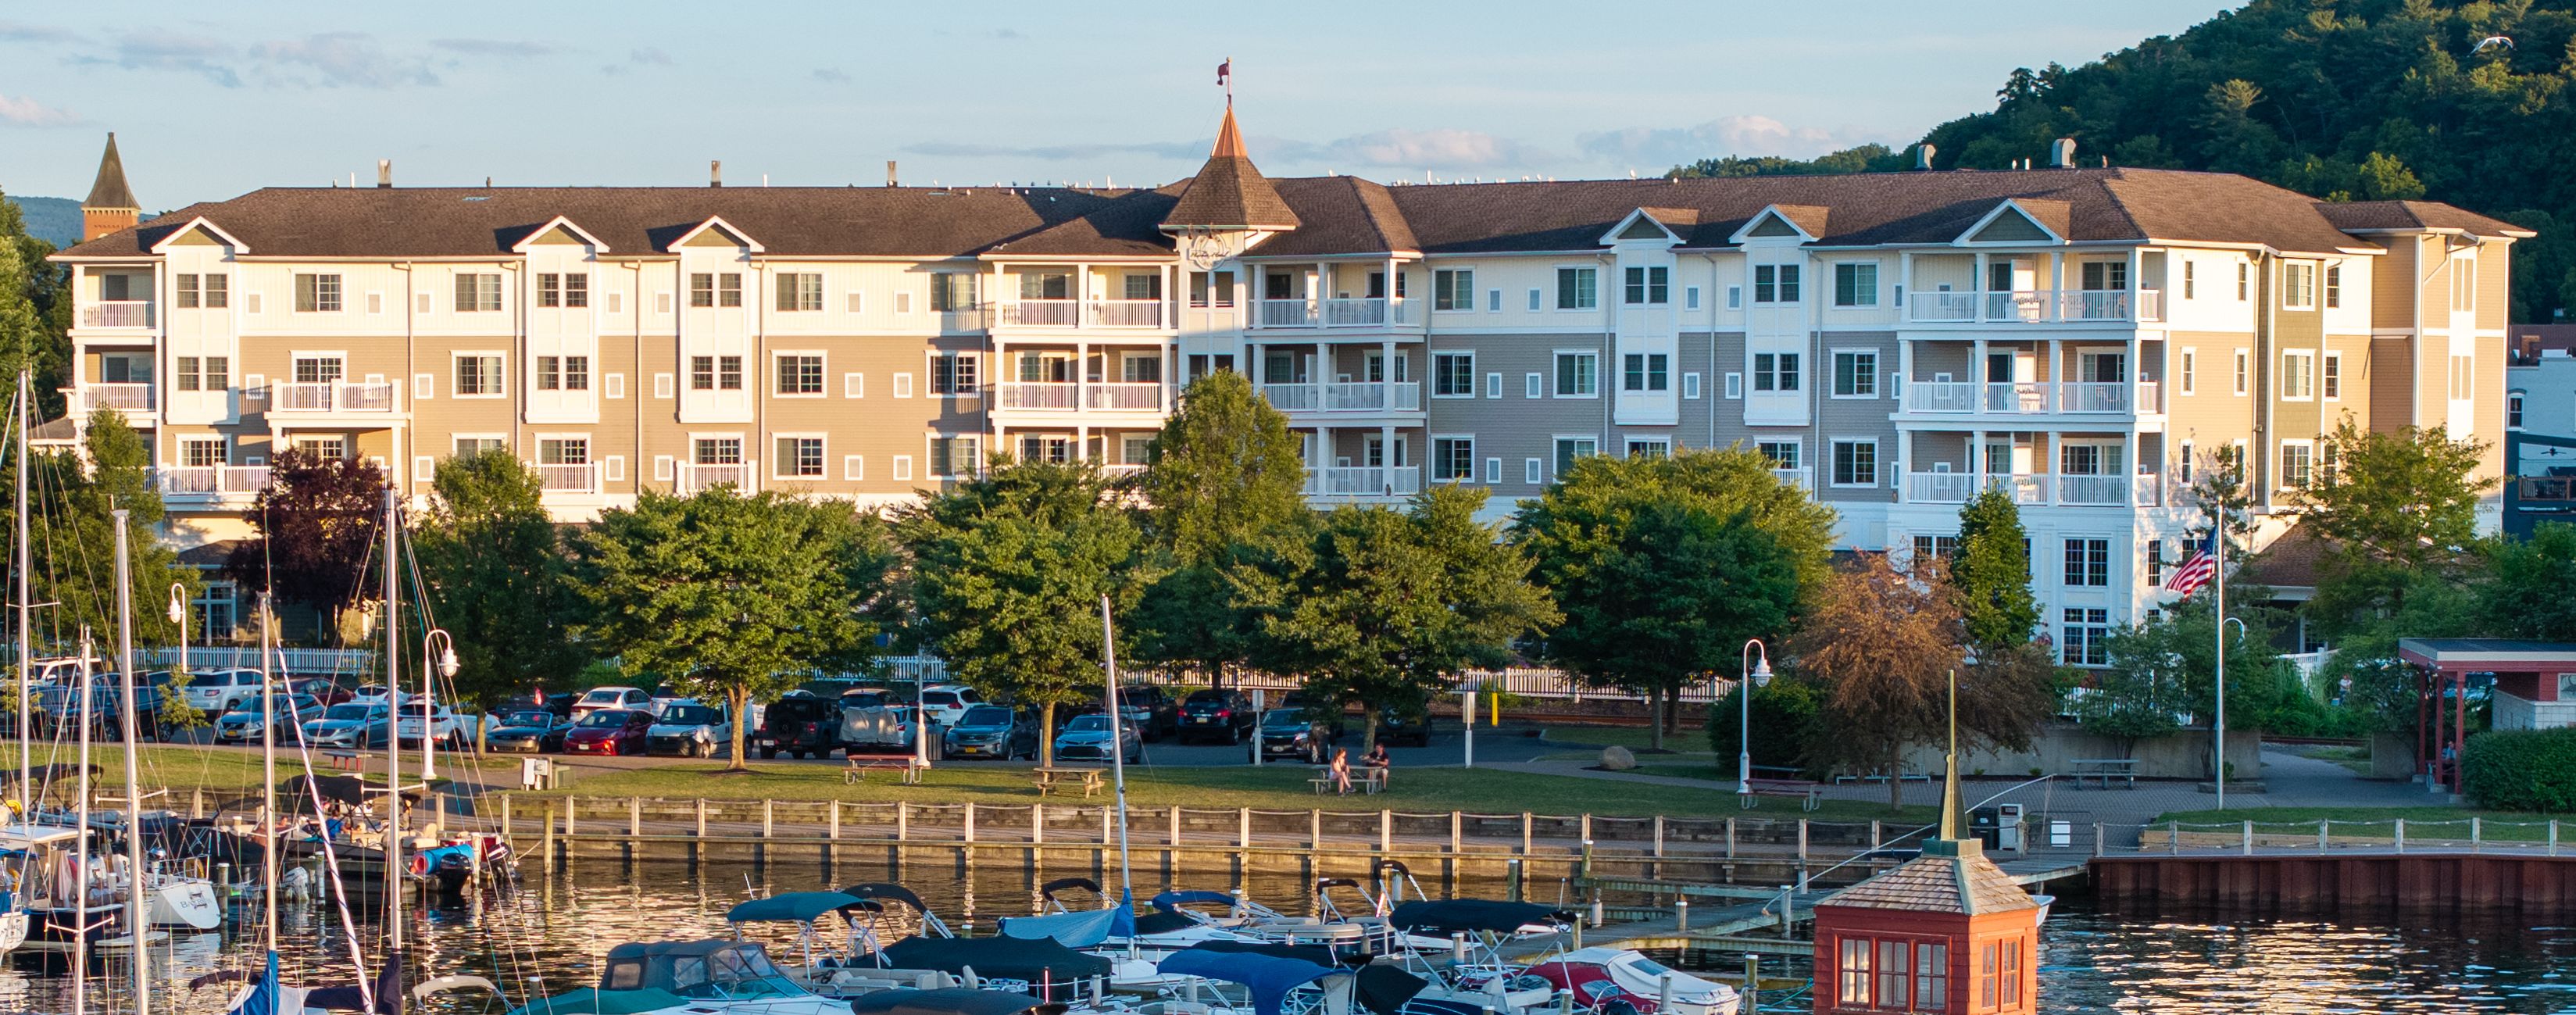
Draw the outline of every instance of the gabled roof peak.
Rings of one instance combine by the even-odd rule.
[[[1251,163],[1232,110],[1228,105],[1209,160],[1188,183],[1160,225],[1167,230],[1210,229],[1278,232],[1294,229],[1301,223],[1274,185]]]

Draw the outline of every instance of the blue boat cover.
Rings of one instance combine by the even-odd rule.
[[[584,988],[537,1000],[514,1010],[508,1015],[630,1015],[683,1007],[690,1003],[685,997],[657,988],[630,990],[603,990]]]
[[[731,908],[725,918],[731,922],[810,922],[825,914],[858,905],[865,900],[839,891],[810,891],[788,893],[742,902]]]
[[[1025,940],[1051,939],[1069,948],[1080,949],[1099,945],[1111,935],[1115,910],[1101,909],[1050,915],[1002,918],[999,922],[1002,935]]]
[[[1530,924],[1549,924],[1561,922],[1559,913],[1539,904],[1471,899],[1409,901],[1394,908],[1389,921],[1397,930],[1442,935],[1458,932],[1485,932],[1508,933]]]
[[[1123,888],[1118,904],[1112,911],[1113,915],[1109,933],[1122,938],[1134,938],[1139,933],[1133,903],[1132,888]]]
[[[1158,911],[1170,912],[1189,904],[1211,904],[1233,906],[1234,900],[1228,893],[1206,890],[1174,890],[1160,893],[1152,897],[1151,904]]]
[[[1156,967],[1164,974],[1197,976],[1241,984],[1250,990],[1258,1015],[1280,1015],[1285,996],[1294,989],[1330,976],[1349,975],[1346,971],[1304,960],[1253,953],[1220,951],[1191,948],[1169,954]]]

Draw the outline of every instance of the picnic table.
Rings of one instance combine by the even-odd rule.
[[[886,755],[881,756],[849,755],[844,768],[845,784],[863,782],[866,774],[872,771],[888,771],[898,773],[900,784],[917,786],[923,772],[929,768],[928,761],[906,753],[900,756]]]
[[[1749,789],[1739,795],[1740,806],[1745,809],[1752,809],[1761,797],[1779,797],[1800,799],[1803,811],[1816,811],[1820,806],[1824,784],[1810,780],[1794,779],[1756,778],[1748,781]]]
[[[325,753],[327,767],[334,772],[349,773],[362,773],[365,764],[360,755],[353,751],[330,751]]]
[[[2134,789],[2137,765],[2137,759],[2070,759],[2070,774],[2080,789],[2087,780],[2099,779],[2104,789],[2108,789],[2113,779],[2121,780],[2125,788]]]
[[[1088,766],[1054,766],[1033,768],[1036,785],[1042,797],[1060,785],[1079,784],[1086,799],[1104,786],[1103,768]]]
[[[1387,783],[1388,769],[1355,766],[1350,769],[1350,779],[1353,787],[1366,794],[1374,794],[1382,791]],[[1313,777],[1308,780],[1313,791],[1319,795],[1336,788],[1336,781],[1329,766],[1317,766]]]

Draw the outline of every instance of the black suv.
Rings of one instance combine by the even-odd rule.
[[[1426,747],[1430,744],[1432,717],[1426,706],[1411,711],[1391,707],[1382,711],[1377,736],[1381,742],[1419,747]]]
[[[841,718],[838,703],[801,690],[791,692],[762,710],[761,727],[752,739],[764,758],[774,759],[782,753],[801,758],[826,756],[836,747]]]
[[[1137,725],[1143,740],[1152,741],[1176,734],[1180,726],[1180,706],[1161,686],[1146,684],[1135,684],[1119,688],[1119,700],[1124,719]]]
[[[1228,744],[1239,744],[1251,733],[1256,717],[1248,697],[1240,691],[1209,689],[1192,692],[1180,706],[1178,738],[1183,743],[1199,740],[1218,740]]]

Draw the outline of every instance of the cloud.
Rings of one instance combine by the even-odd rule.
[[[1545,161],[1550,157],[1532,146],[1485,132],[1448,128],[1421,130],[1398,128],[1347,137],[1318,145],[1287,141],[1270,142],[1282,162],[1348,164],[1371,168],[1422,169],[1456,171],[1526,166]]]
[[[47,106],[32,98],[16,97],[0,94],[0,122],[24,126],[60,126],[79,122],[79,118],[69,110]]]
[[[668,53],[657,48],[647,48],[631,50],[629,60],[636,65],[655,65],[668,66],[673,64],[673,59]]]
[[[1005,27],[994,29],[988,33],[991,38],[1002,40],[1015,40],[1025,38],[1023,34],[1012,28]]]
[[[71,58],[73,63],[112,66],[133,70],[173,71],[197,74],[223,87],[240,87],[240,74],[227,64],[237,56],[232,46],[215,39],[154,29],[120,35],[106,54],[77,55]]]
[[[519,40],[502,40],[471,38],[448,38],[431,40],[430,45],[437,48],[467,55],[505,57],[534,57],[556,52],[555,47],[539,42]]]
[[[1677,128],[1638,127],[1579,135],[1576,144],[1585,153],[1613,163],[1657,168],[1725,155],[1812,157],[1869,140],[1850,130],[1792,126],[1772,117],[1755,114],[1728,115],[1693,126]]]
[[[438,85],[439,79],[422,59],[397,57],[384,50],[370,35],[354,32],[333,32],[311,35],[301,40],[263,43],[252,50],[255,57],[272,65],[304,68],[317,76],[314,82],[324,87],[350,87],[384,89],[407,85]]]
[[[58,27],[0,20],[0,41],[39,42],[67,42],[80,40],[81,36],[75,32]]]
[[[812,76],[818,81],[827,83],[844,84],[849,83],[853,80],[850,75],[836,68],[821,68],[813,71]]]

